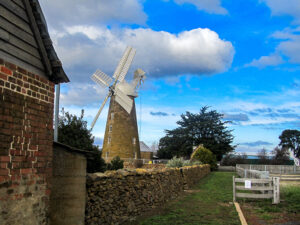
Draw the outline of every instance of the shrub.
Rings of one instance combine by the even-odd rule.
[[[178,168],[183,166],[185,161],[183,158],[181,158],[173,157],[171,160],[170,159],[166,165],[166,167],[173,168]]]
[[[121,160],[119,156],[115,156],[110,163],[107,164],[107,170],[114,170],[123,169],[124,167],[124,160]]]
[[[196,150],[192,153],[191,158],[192,161],[199,161],[203,163],[204,164],[210,164],[212,170],[218,169],[217,168],[217,164],[216,157],[210,150],[206,148],[201,145],[200,146],[196,148]]]

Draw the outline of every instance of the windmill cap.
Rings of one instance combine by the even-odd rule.
[[[142,69],[138,68],[139,69],[135,70],[134,75],[137,76],[145,75],[145,73]]]

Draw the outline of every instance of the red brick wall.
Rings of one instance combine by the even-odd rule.
[[[0,203],[0,225],[3,220],[7,224],[47,224],[47,211],[50,192],[50,180],[52,173],[53,115],[54,87],[53,83],[41,77],[0,59]],[[30,221],[24,223],[25,219]]]

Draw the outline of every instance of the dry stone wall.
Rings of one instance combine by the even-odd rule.
[[[100,173],[88,174],[87,179],[87,189],[86,224],[92,225],[105,224],[122,224],[150,209],[154,208],[171,199],[175,198],[181,194],[183,190],[189,188],[210,172],[210,168],[209,165],[202,165],[173,169],[167,168],[160,170],[153,170],[137,169],[131,171],[127,170],[109,171],[105,173]]]

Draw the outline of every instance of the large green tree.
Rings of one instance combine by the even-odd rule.
[[[87,166],[87,172],[91,173],[94,172],[103,172],[105,169],[105,163],[101,156],[101,152],[98,146],[94,145],[94,138],[92,135],[91,130],[87,128],[87,122],[83,119],[84,115],[84,111],[83,109],[79,117],[71,114],[67,112],[63,112],[63,116],[60,116],[58,127],[58,142],[68,145],[75,148],[92,152],[91,156],[88,157]]]
[[[200,144],[212,151],[216,156],[217,160],[221,160],[223,155],[229,152],[233,151],[235,146],[232,145],[233,139],[232,130],[228,130],[226,125],[230,121],[222,121],[223,115],[214,110],[208,110],[208,107],[202,107],[199,113],[194,114],[189,112],[181,115],[181,120],[177,121],[178,127],[172,130],[166,130],[166,136],[160,139],[159,146],[158,156],[161,158],[172,158],[173,156],[182,157],[189,157],[192,152],[193,146],[197,146]]]
[[[286,148],[291,150],[297,158],[300,158],[300,131],[298,130],[292,130],[286,129],[288,130],[284,130],[279,137],[280,141],[280,144],[279,144],[282,148]]]

